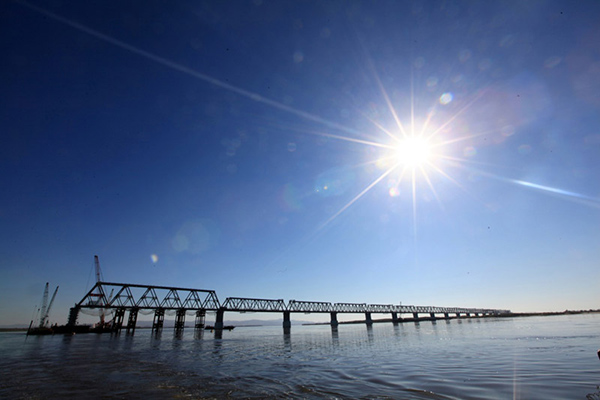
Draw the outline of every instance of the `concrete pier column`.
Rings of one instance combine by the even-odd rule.
[[[444,313],[444,318],[446,319],[450,319],[449,314],[450,313]]]
[[[196,312],[195,323],[195,329],[204,329],[205,325],[205,322],[206,310],[199,310]]]
[[[330,322],[331,326],[337,326],[339,324],[337,318],[337,312],[330,312]]]
[[[398,323],[398,321],[399,321],[397,312],[392,312],[391,314],[392,318],[392,322],[394,323]]]
[[[134,334],[136,326],[139,308],[131,308],[129,312],[129,316],[127,325],[126,330],[127,328],[127,334],[132,333],[130,334]]]
[[[155,311],[153,319],[152,331],[155,332],[160,332],[162,329],[164,322],[164,309],[158,307]]]
[[[372,319],[371,314],[370,312],[366,312],[365,315],[365,321],[367,325],[372,325],[373,323]]]
[[[217,316],[215,320],[215,330],[223,330],[223,318],[225,315],[225,309],[223,308],[219,308],[217,311]]]
[[[185,325],[185,321],[186,311],[185,309],[178,309],[176,312],[176,317],[175,321],[174,330],[179,332],[183,330]]]
[[[470,313],[466,313],[466,317],[470,317],[472,315]]]
[[[435,313],[431,312],[430,315],[431,320],[436,320]]]
[[[291,327],[290,311],[284,311],[283,314],[283,328],[286,329],[290,329]]]
[[[224,314],[225,310],[223,308],[219,308],[216,313],[216,317],[215,324],[214,326],[215,330],[222,330],[224,325]]]
[[[416,320],[420,319],[418,318],[418,314],[417,312],[413,312],[413,318]]]

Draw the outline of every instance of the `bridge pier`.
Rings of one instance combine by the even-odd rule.
[[[184,330],[185,322],[186,310],[182,308],[183,309],[178,309],[176,312],[176,317],[175,322],[174,329],[176,332],[180,332]]]
[[[195,323],[195,328],[196,330],[200,330],[204,329],[205,323],[206,310],[199,310],[196,312]]]
[[[437,320],[436,319],[435,313],[431,312],[430,315],[430,319],[433,321]]]
[[[223,308],[219,308],[216,313],[216,317],[215,324],[214,326],[215,330],[222,330],[224,325],[224,314],[225,310]]]
[[[112,330],[116,332],[120,332],[122,328],[125,312],[125,308],[117,308],[115,312],[115,316],[113,321]]]
[[[288,330],[291,328],[291,324],[290,311],[284,311],[283,314],[283,326],[284,330]]]
[[[80,308],[76,306],[71,308],[70,308],[68,320],[67,325],[68,326],[72,328],[75,326],[78,318],[78,316],[80,309]]]
[[[330,322],[331,326],[338,326],[339,322],[338,324],[337,316],[337,312],[330,312]]]
[[[449,314],[450,313],[444,313],[444,318],[446,319],[450,319]]]
[[[398,313],[396,312],[392,312],[391,314],[392,318],[392,322],[395,324],[397,324],[399,322]]]
[[[129,316],[127,325],[126,330],[127,328],[127,334],[132,333],[130,334],[134,334],[136,326],[139,308],[131,308],[129,312]]]
[[[418,315],[418,313],[417,312],[413,312],[413,317],[415,321],[418,321],[419,320]]]
[[[372,319],[371,314],[370,312],[366,312],[365,315],[365,321],[368,326],[372,325],[373,323]]]
[[[162,329],[164,322],[164,309],[162,308],[157,308],[155,311],[153,320],[152,331],[155,332],[160,332]]]

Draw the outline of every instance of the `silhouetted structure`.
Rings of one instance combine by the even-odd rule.
[[[214,290],[207,290],[147,285],[102,282],[98,282],[70,311],[67,329],[76,330],[76,323],[80,309],[114,310],[114,318],[111,324],[111,331],[120,331],[123,327],[125,313],[129,313],[125,328],[129,334],[134,332],[140,310],[154,312],[152,329],[158,332],[163,328],[165,311],[175,312],[175,330],[180,332],[184,328],[186,313],[192,311],[196,314],[195,328],[200,329],[204,328],[206,310],[216,312],[214,330],[223,330],[224,312],[281,312],[283,316],[283,326],[287,331],[291,326],[291,313],[329,313],[332,327],[338,325],[337,314],[342,313],[357,313],[365,315],[365,323],[370,326],[373,322],[372,314],[390,314],[392,322],[416,321],[457,318],[462,317],[485,317],[509,314],[509,310],[404,305],[353,303],[338,303],[290,300],[287,304],[281,299],[264,299],[229,297],[221,304]],[[409,314],[408,318],[402,318],[403,314]],[[105,293],[115,293],[108,297]]]

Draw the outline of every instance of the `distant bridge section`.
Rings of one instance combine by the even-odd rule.
[[[366,311],[366,307],[367,307],[366,303],[334,303],[332,312],[349,313],[361,313]]]
[[[302,301],[290,300],[288,303],[288,310],[291,312],[314,313],[324,313],[331,312],[333,308],[332,303],[326,302]]]
[[[224,312],[283,312],[283,327],[288,330],[291,326],[290,313],[330,313],[332,327],[338,324],[337,313],[361,313],[365,315],[365,323],[373,324],[371,314],[376,313],[391,314],[391,322],[430,320],[439,318],[449,319],[451,313],[457,318],[461,317],[492,316],[510,313],[510,310],[450,307],[354,303],[339,303],[291,300],[286,304],[283,299],[268,299],[229,297],[221,305],[215,291],[196,289],[161,286],[102,282],[97,282],[91,290],[71,309],[68,325],[74,326],[80,310],[85,309],[114,310],[114,318],[110,325],[110,329],[119,331],[123,326],[125,313],[128,312],[127,331],[134,332],[139,310],[154,311],[153,329],[158,331],[162,328],[166,311],[175,312],[175,330],[183,329],[186,313],[194,312],[196,316],[196,328],[204,327],[206,311],[216,311],[215,330],[223,329]],[[402,318],[402,314],[411,314],[409,318]],[[421,314],[428,314],[424,318]]]
[[[283,299],[274,300],[264,299],[245,298],[229,297],[223,304],[221,308],[227,311],[250,312],[282,312],[287,310],[287,307]]]

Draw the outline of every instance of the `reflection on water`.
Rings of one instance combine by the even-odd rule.
[[[55,398],[76,397],[151,398],[191,397],[196,398],[337,398],[377,397],[419,399],[584,398],[595,391],[600,381],[600,366],[596,354],[600,341],[598,329],[599,315],[574,316],[465,320],[395,324],[320,326],[295,326],[283,332],[281,327],[239,327],[220,336],[190,329],[177,334],[165,329],[160,335],[147,330],[137,330],[135,335],[88,335],[31,337],[14,333],[0,334],[1,369],[0,398]]]

